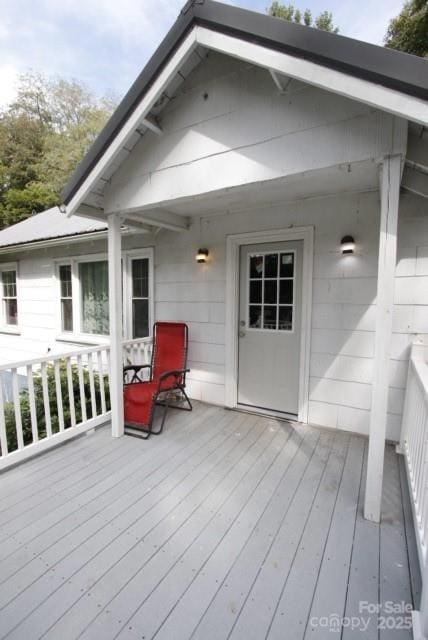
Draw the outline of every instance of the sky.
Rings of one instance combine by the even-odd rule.
[[[113,94],[121,99],[177,17],[185,1],[181,0],[0,0],[0,108],[11,102],[15,96],[17,77],[30,70],[49,76],[80,80],[97,95]],[[324,10],[331,11],[340,34],[381,45],[390,19],[400,12],[404,0],[334,0],[285,0],[285,4],[292,3],[303,10],[309,8],[314,16]],[[235,5],[264,13],[271,0],[222,0]]]

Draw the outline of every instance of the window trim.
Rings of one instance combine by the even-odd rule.
[[[90,344],[109,343],[109,334],[98,334],[86,333],[81,330],[82,325],[81,320],[81,288],[79,274],[79,263],[108,261],[108,253],[93,253],[95,254],[76,255],[55,260],[55,268],[54,272],[56,284],[55,288],[56,302],[56,322],[58,333],[55,340],[67,342]],[[152,247],[122,251],[122,273],[123,307],[124,311],[123,324],[123,339],[132,339],[132,299],[130,295],[132,291],[132,260],[142,258],[148,258],[149,262],[149,337],[151,337],[154,314],[154,251]],[[61,293],[60,266],[71,265],[72,281],[72,305],[73,331],[63,331],[61,317]]]
[[[0,333],[20,334],[19,321],[20,317],[19,306],[19,278],[18,261],[6,263],[0,263],[0,276],[1,298],[0,325]],[[3,273],[8,271],[15,271],[16,279],[16,290],[17,312],[17,324],[10,324],[6,322],[6,316],[3,301],[4,303],[3,288]]]

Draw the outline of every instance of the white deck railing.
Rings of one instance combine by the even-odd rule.
[[[109,421],[110,417],[110,348],[107,344],[61,354],[57,354],[31,360],[17,362],[0,366],[0,470],[22,461],[47,449]],[[149,364],[151,352],[151,339],[124,340],[123,347],[123,363]]]
[[[420,611],[414,613],[414,637],[421,640],[428,637],[428,485],[428,348],[422,344],[413,344],[409,365],[406,392],[403,414],[402,429],[399,450],[405,457],[407,477],[410,491],[417,545],[423,584]]]

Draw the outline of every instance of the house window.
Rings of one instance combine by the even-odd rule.
[[[65,332],[73,332],[73,310],[72,287],[72,271],[71,264],[59,266],[60,292],[61,314],[61,329]]]
[[[58,264],[56,274],[57,279],[58,327],[63,335],[62,339],[88,340],[88,336],[109,336],[109,317],[108,262],[104,253],[91,256],[73,257]],[[123,334],[128,338],[141,338],[149,336],[153,313],[153,284],[152,249],[143,249],[124,253],[122,264],[123,302]]]
[[[138,338],[149,336],[149,258],[137,258],[131,260],[132,294],[132,338]]]
[[[17,298],[17,287],[16,270],[4,270],[1,275],[2,280],[3,312],[4,323],[7,325],[17,325],[18,321]]]
[[[79,263],[79,275],[81,299],[81,329],[83,333],[91,334],[106,335],[109,333],[109,311],[108,288],[108,265],[107,261],[98,261],[94,262],[83,262]]]

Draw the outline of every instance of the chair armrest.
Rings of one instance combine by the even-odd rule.
[[[178,377],[184,375],[190,371],[190,369],[179,369],[175,370],[169,370],[164,372],[159,376],[159,380],[161,381],[168,377],[173,376]]]
[[[123,371],[125,372],[131,370],[137,372],[142,369],[146,368],[150,368],[151,370],[151,365],[149,364],[145,364],[143,365],[128,365],[123,367]]]
[[[161,390],[162,382],[163,382],[168,378],[175,378],[177,384],[179,380],[179,378],[183,378],[183,382],[184,382],[186,373],[190,371],[190,369],[180,369],[176,370],[169,370],[164,372],[159,376],[158,380],[159,382],[158,387],[159,391]]]
[[[130,384],[137,382],[143,382],[143,381],[138,374],[141,370],[149,368],[150,370],[150,379],[151,377],[151,372],[152,366],[149,364],[142,365],[128,365],[123,367],[123,378],[125,383],[126,374],[129,372],[133,372],[133,374]]]

